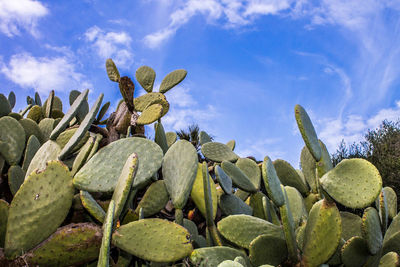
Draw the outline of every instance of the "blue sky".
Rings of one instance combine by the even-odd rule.
[[[166,130],[179,130],[195,122],[220,142],[236,139],[236,152],[242,156],[252,155],[261,160],[267,155],[274,159],[281,158],[290,162],[297,168],[303,143],[294,119],[294,106],[299,103],[309,112],[319,137],[333,154],[342,139],[349,143],[361,140],[365,132],[378,126],[383,119],[397,120],[400,116],[400,0],[208,0],[66,1],[0,0],[0,92],[7,95],[11,89],[17,94],[16,111],[24,107],[26,94],[32,96],[37,90],[44,100],[52,88],[67,106],[68,91],[89,88],[92,103],[102,91],[114,109],[120,97],[118,85],[108,80],[104,66],[106,58],[113,57],[122,75],[133,77],[137,68],[143,65],[151,66],[157,73],[155,89],[160,84],[163,77],[171,71],[181,68],[188,70],[186,80],[165,94],[172,108],[162,120]],[[143,94],[144,90],[137,83],[135,95]]]

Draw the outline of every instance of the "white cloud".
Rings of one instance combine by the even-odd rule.
[[[368,129],[374,130],[379,127],[383,120],[393,121],[395,122],[400,119],[400,101],[397,101],[395,107],[391,108],[381,109],[375,114],[369,117],[363,117],[359,115],[352,114],[343,119],[327,118],[320,120],[315,120],[316,124],[317,135],[326,145],[330,153],[334,153],[343,138],[347,144],[361,141],[366,133]]]
[[[185,2],[170,14],[170,24],[158,31],[145,36],[144,41],[147,46],[151,48],[159,47],[162,43],[174,35],[181,26],[187,23],[193,17],[197,15],[201,15],[205,17],[207,24],[215,23],[218,21],[222,21],[222,25],[229,28],[250,24],[255,18],[261,15],[269,15],[276,14],[289,8],[294,1],[295,0],[212,0],[190,0]]]
[[[12,37],[20,34],[20,30],[21,28],[27,31],[34,36],[37,37],[39,34],[36,28],[38,20],[49,13],[48,9],[44,5],[38,1],[28,0],[0,0],[0,31],[9,37]]]
[[[104,60],[111,57],[118,67],[129,67],[133,62],[133,54],[131,50],[131,44],[132,40],[128,33],[124,32],[106,32],[98,27],[97,26],[93,26],[86,31],[85,36],[86,41],[90,42],[92,46],[95,50],[99,57]]]
[[[173,88],[166,95],[167,100],[170,104],[170,110],[162,119],[163,124],[165,128],[171,130],[175,131],[181,129],[186,129],[190,124],[196,123],[202,128],[206,128],[211,121],[219,116],[219,113],[216,107],[209,105],[204,107],[199,105],[194,99],[190,92],[190,89],[181,85]]]
[[[273,160],[280,158],[284,158],[286,153],[277,148],[283,140],[280,138],[271,138],[269,139],[252,140],[246,139],[242,145],[240,142],[235,150],[235,153],[242,157],[252,156],[259,160],[263,160],[265,156],[269,156]]]
[[[20,53],[12,56],[8,63],[0,62],[0,72],[13,82],[23,88],[29,89],[33,88],[40,93],[47,93],[52,90],[60,91],[61,92],[66,90],[81,89],[91,87],[91,84],[85,81],[85,76],[75,71],[75,66],[72,60],[66,56],[52,57],[34,57],[28,53]]]

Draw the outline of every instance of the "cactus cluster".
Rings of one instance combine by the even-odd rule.
[[[191,143],[185,140],[178,140],[175,132],[165,132],[160,119],[168,112],[169,104],[164,94],[184,79],[187,73],[183,70],[173,71],[163,79],[158,92],[153,92],[155,71],[145,65],[136,71],[136,80],[147,93],[134,99],[134,84],[129,77],[121,77],[113,61],[109,58],[106,62],[107,74],[111,81],[118,83],[122,99],[115,112],[105,119],[110,102],[102,106],[103,94],[99,96],[90,109],[87,100],[89,91],[71,91],[68,112],[63,113],[63,103],[52,91],[43,105],[39,95],[27,98],[27,107],[18,113],[13,112],[16,96],[12,91],[8,97],[0,95],[0,266],[208,266],[213,267],[234,266],[241,267],[264,266],[400,266],[400,217],[397,206],[397,197],[392,188],[382,186],[380,174],[372,164],[362,159],[345,160],[333,167],[327,148],[319,138],[307,113],[299,104],[295,108],[295,117],[305,145],[301,153],[301,170],[297,170],[282,159],[271,160],[267,154],[263,161],[240,157],[234,151],[236,143],[233,139],[226,144],[213,141],[206,132],[200,132],[201,158]],[[144,136],[144,125],[155,123],[155,137],[152,141]]]

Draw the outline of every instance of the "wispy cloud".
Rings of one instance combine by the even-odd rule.
[[[263,160],[265,156],[269,156],[272,160],[285,157],[286,153],[279,148],[279,147],[282,142],[282,138],[264,138],[266,139],[254,140],[246,139],[244,144],[238,144],[235,151],[239,156],[243,157],[252,156],[259,160]]]
[[[50,90],[63,91],[72,89],[92,87],[90,83],[87,82],[84,75],[76,71],[76,67],[71,58],[66,56],[46,57],[35,57],[28,53],[22,53],[11,56],[8,63],[4,62],[0,62],[0,72],[7,78],[24,89],[29,89],[33,88],[40,93],[48,93]]]
[[[202,129],[209,128],[209,124],[216,118],[220,116],[219,112],[215,106],[209,105],[205,106],[201,106],[192,96],[189,88],[183,85],[180,85],[170,90],[166,95],[167,100],[170,104],[170,109],[168,113],[163,117],[162,121],[166,129],[175,131],[181,129],[186,129],[190,125],[194,123],[198,124]]]
[[[238,26],[248,25],[256,18],[261,15],[277,14],[280,12],[289,8],[294,0],[269,0],[265,1],[259,0],[247,0],[243,1],[239,0],[190,0],[185,2],[170,14],[170,21],[168,25],[154,33],[148,34],[144,39],[145,44],[151,48],[159,47],[162,43],[173,36],[180,27],[189,22],[191,18],[197,15],[201,15],[205,17],[207,23],[213,24],[220,21],[224,27],[230,28]]]
[[[118,66],[124,68],[129,67],[133,62],[133,58],[134,56],[131,49],[131,44],[132,40],[129,34],[123,31],[119,32],[115,32],[111,31],[107,32],[103,30],[96,26],[93,26],[86,31],[84,35],[86,41],[90,43],[97,54],[103,61],[108,58],[112,58],[117,65]]]
[[[383,120],[396,121],[400,120],[400,101],[397,101],[395,106],[391,108],[380,109],[378,112],[371,116],[363,116],[355,114],[351,114],[342,119],[340,118],[326,118],[315,121],[318,137],[326,144],[328,149],[331,153],[335,152],[342,139],[344,139],[346,143],[350,144],[354,142],[358,142],[362,140],[368,129],[372,130],[377,128],[381,124]]]
[[[27,31],[34,36],[37,37],[39,36],[39,32],[37,30],[37,26],[38,20],[48,14],[49,10],[39,1],[27,0],[0,0],[0,31],[9,37],[12,37],[21,33],[21,28]]]

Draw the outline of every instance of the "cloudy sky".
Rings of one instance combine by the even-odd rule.
[[[113,58],[122,74],[133,78],[137,68],[143,65],[151,66],[157,73],[155,89],[160,84],[163,77],[171,71],[181,68],[188,70],[186,80],[165,94],[172,107],[163,121],[166,130],[179,130],[195,122],[220,142],[236,139],[236,152],[242,156],[252,155],[260,159],[267,155],[274,159],[281,158],[290,162],[297,168],[303,142],[298,132],[294,117],[294,106],[299,103],[309,112],[319,137],[333,154],[342,139],[349,143],[360,140],[367,130],[377,127],[383,119],[396,120],[400,117],[400,0],[203,0],[67,1],[0,0],[0,92],[7,95],[11,89],[17,94],[16,111],[24,107],[27,94],[33,96],[37,90],[44,100],[52,88],[67,105],[68,91],[89,88],[91,103],[102,92],[114,108],[120,97],[118,85],[108,80],[104,65],[107,58]],[[145,93],[137,83],[135,95]]]

